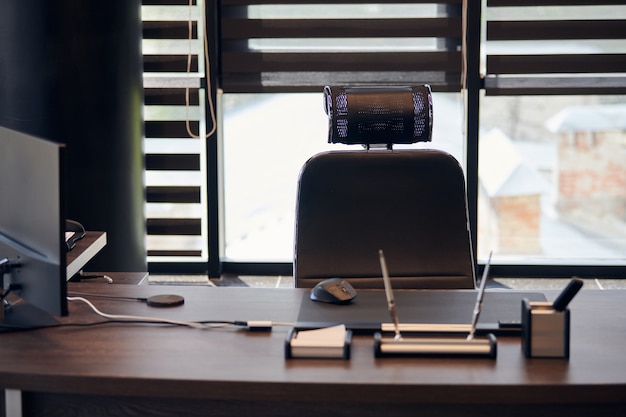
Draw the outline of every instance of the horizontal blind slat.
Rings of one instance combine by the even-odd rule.
[[[461,20],[458,16],[448,18],[392,19],[261,19],[222,19],[222,36],[223,40],[258,38],[339,38],[343,37],[358,38],[395,37],[399,38],[416,37],[461,37]]]
[[[387,85],[410,85],[429,84],[434,92],[457,92],[461,89],[459,72],[441,72],[437,71],[429,72],[414,71],[402,73],[392,71],[386,72],[367,71],[361,72],[336,72],[289,72],[263,73],[261,82],[257,74],[234,74],[230,76],[224,86],[224,90],[233,93],[242,93],[251,92],[255,93],[268,92],[280,93],[285,92],[307,92],[320,93],[325,85],[370,84],[379,84],[383,79]]]
[[[555,54],[551,55],[487,55],[487,67],[490,74],[533,74],[566,73],[620,73],[626,71],[626,55],[620,54]]]
[[[188,187],[148,186],[146,189],[146,199],[148,203],[200,203],[201,199],[201,191],[200,187]]]
[[[162,6],[183,5],[185,6],[189,5],[189,0],[142,0],[142,5],[147,6]],[[192,0],[192,5],[197,5],[197,0]]]
[[[358,72],[367,71],[460,71],[461,65],[461,52],[455,51],[443,51],[439,52],[377,52],[373,53],[355,52],[317,53],[309,52],[305,53],[257,52],[223,52],[223,73],[257,73],[277,71],[354,71]]]
[[[201,168],[199,154],[146,154],[146,170],[166,170],[185,171],[200,170]]]
[[[622,39],[626,38],[626,20],[551,20],[549,21],[491,21],[487,22],[487,40],[501,41],[518,40],[558,40],[591,39]]]
[[[147,220],[147,226],[148,234],[153,235],[201,235],[202,231],[201,223],[201,219],[167,219],[151,218]]]
[[[175,258],[173,257],[188,258],[186,257],[193,258],[199,258],[202,254],[202,250],[151,250],[149,249],[146,254],[150,257],[168,257]]]
[[[577,76],[573,77],[520,77],[508,76],[504,77],[494,76],[488,76],[485,80],[485,88],[487,96],[502,95],[593,95],[626,94],[626,77],[603,77],[593,76],[591,80],[587,77],[583,78]]]
[[[144,63],[143,68],[144,72],[179,72],[183,73],[187,72],[187,63],[188,59],[187,55],[144,55]],[[198,72],[198,60],[197,55],[192,55],[191,72]]]
[[[186,93],[185,89],[175,88],[144,88],[144,105],[175,105],[184,106],[186,103]],[[195,106],[199,105],[198,88],[191,88],[189,91],[189,104]]]
[[[145,127],[146,137],[153,138],[190,138],[186,128],[186,121],[145,121]],[[199,121],[190,121],[190,125],[192,132],[198,132],[199,126]]]

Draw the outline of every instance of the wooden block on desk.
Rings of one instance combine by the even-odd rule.
[[[81,270],[100,250],[106,246],[107,241],[105,232],[86,232],[85,237],[77,241],[75,246],[71,251],[67,252],[67,279],[69,280]]]

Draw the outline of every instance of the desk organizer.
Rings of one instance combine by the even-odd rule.
[[[399,339],[395,339],[393,335],[385,337],[380,332],[374,333],[374,349],[375,357],[402,356],[426,356],[431,357],[435,356],[452,357],[482,357],[495,359],[497,355],[497,340],[493,334],[489,334],[484,337],[478,337],[468,340],[464,337],[403,337]]]
[[[527,358],[569,358],[570,320],[570,313],[568,308],[562,311],[556,311],[553,307],[553,303],[549,302],[532,302],[527,299],[522,299],[522,347],[524,354]]]
[[[350,359],[350,355],[352,335],[352,330],[346,330],[345,326],[341,325],[328,328],[308,330],[303,330],[291,329],[288,334],[285,344],[285,359],[300,358],[315,358],[342,359],[346,360]]]

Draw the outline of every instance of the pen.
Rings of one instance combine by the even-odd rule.
[[[488,276],[492,254],[492,252],[490,252],[487,263],[486,263],[481,280],[480,287],[477,297],[473,313],[472,321],[470,331],[467,337],[467,341],[471,341],[473,339],[476,329],[478,320],[482,309],[482,305],[486,283]]]
[[[583,281],[577,278],[573,278],[555,300],[552,306],[555,311],[563,311],[578,292],[583,285]]]
[[[394,339],[397,340],[401,339],[402,337],[399,330],[399,322],[392,290],[388,272],[386,262],[382,248],[379,252],[379,257],[381,269],[382,271],[386,297],[389,311],[391,315],[394,325],[395,335]]]

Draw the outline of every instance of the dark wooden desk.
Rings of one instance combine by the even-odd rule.
[[[0,384],[13,398],[21,392],[24,415],[157,416],[324,416],[343,415],[366,416],[425,415],[468,416],[577,416],[626,415],[626,291],[605,291],[583,290],[572,303],[571,359],[524,359],[518,338],[498,338],[498,359],[373,358],[372,337],[358,335],[354,338],[351,360],[285,360],[283,347],[288,327],[279,327],[268,333],[256,333],[234,328],[204,330],[156,325],[107,324],[89,327],[64,327],[17,333],[0,334]],[[171,287],[87,284],[69,284],[69,291],[127,296],[145,296],[164,292],[185,295],[184,306],[168,309],[151,308],[140,302],[91,298],[96,306],[111,314],[155,315],[184,320],[266,320],[292,322],[296,320],[303,290],[213,287]],[[72,323],[101,321],[81,303],[70,302],[70,316],[62,320]],[[554,292],[545,292],[549,300],[554,298]]]

